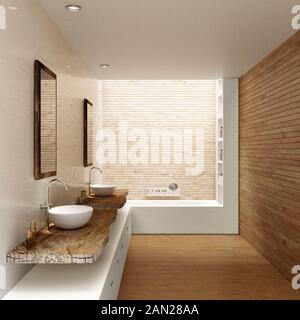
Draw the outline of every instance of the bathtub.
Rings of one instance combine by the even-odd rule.
[[[210,200],[128,200],[127,205],[129,206],[132,219],[132,233],[135,234],[224,234],[224,221],[223,206],[216,201]]]

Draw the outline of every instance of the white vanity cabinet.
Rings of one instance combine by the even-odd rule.
[[[131,218],[130,213],[128,216],[115,252],[107,277],[100,296],[100,300],[113,300],[117,298],[122,277],[124,267],[127,255],[131,233]]]
[[[36,265],[4,298],[4,300],[104,300],[113,300],[117,299],[123,271],[125,263],[131,235],[131,219],[129,206],[125,205],[122,209],[118,210],[118,214],[116,220],[110,227],[109,240],[99,258],[94,264],[76,265]]]

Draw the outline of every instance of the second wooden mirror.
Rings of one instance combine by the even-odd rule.
[[[89,100],[85,99],[84,102],[84,165],[85,167],[92,166],[93,164],[93,105]]]

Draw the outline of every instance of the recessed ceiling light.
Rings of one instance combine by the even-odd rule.
[[[72,67],[73,66],[69,65],[64,66],[69,69],[72,68]]]
[[[108,64],[101,64],[100,67],[104,69],[108,68],[111,66]]]
[[[77,5],[71,4],[69,5],[68,5],[65,7],[67,11],[74,13],[80,12],[82,8],[80,5]]]

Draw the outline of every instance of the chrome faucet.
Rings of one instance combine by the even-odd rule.
[[[47,186],[47,201],[44,205],[43,203],[40,208],[43,210],[47,209],[48,210],[50,209],[52,205],[51,206],[50,199],[50,190],[51,186],[55,184],[55,183],[59,183],[63,184],[67,192],[68,190],[69,192],[69,188],[67,184],[63,180],[56,178],[50,181]]]
[[[98,170],[102,175],[103,173],[102,169],[101,169],[98,167],[91,167],[89,171],[89,184],[88,182],[89,188],[89,195],[91,195],[91,175],[93,170]]]

